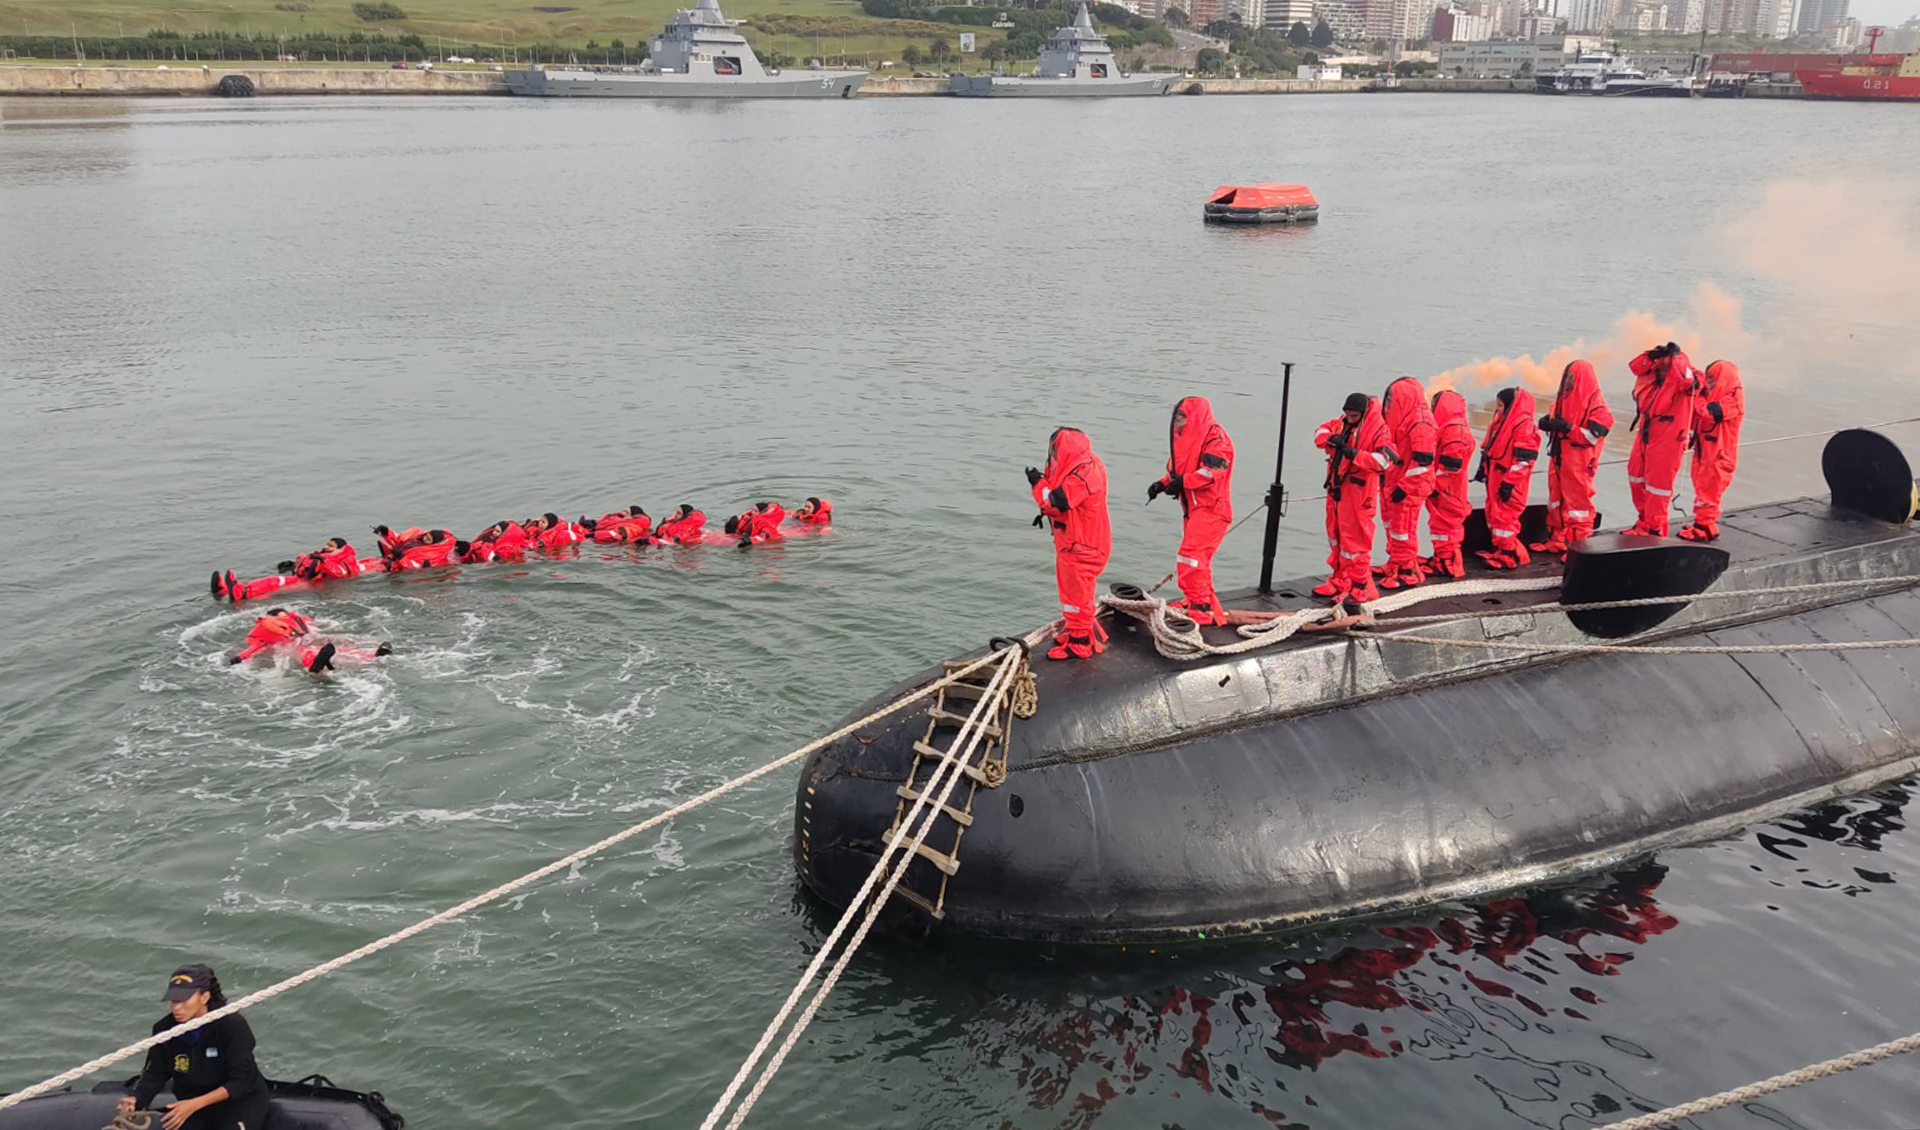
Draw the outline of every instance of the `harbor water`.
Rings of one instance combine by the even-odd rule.
[[[512,100],[0,101],[0,517],[12,535],[0,586],[0,945],[10,958],[0,1089],[15,1089],[147,1033],[168,970],[201,959],[244,992],[351,949],[803,744],[896,677],[1052,615],[1051,561],[1021,476],[1057,424],[1085,427],[1110,467],[1115,578],[1151,583],[1171,569],[1178,508],[1144,504],[1176,398],[1208,395],[1239,446],[1235,505],[1250,513],[1270,476],[1283,361],[1297,365],[1281,574],[1311,574],[1325,555],[1310,431],[1349,391],[1576,342],[1604,353],[1670,328],[1743,365],[1754,442],[1916,414],[1920,119],[1886,106],[1384,94],[1290,98],[663,104]],[[1920,1029],[1907,940],[1920,926],[1908,786],[1894,787],[1556,888],[1294,937],[1100,950],[877,939],[864,951],[752,1119],[770,1127],[1582,1127],[1670,1104]],[[381,1091],[418,1126],[697,1125],[832,923],[797,891],[787,847],[793,777],[779,775],[562,876],[252,1012],[267,1072]],[[226,661],[256,612],[208,599],[211,569],[256,575],[334,535],[370,549],[373,523],[478,529],[499,519],[693,503],[715,516],[815,494],[835,501],[834,532],[766,547],[616,550],[344,584],[285,600],[332,632],[395,644],[391,661],[326,678]],[[1915,1124],[1914,1065],[1894,1062],[1705,1118],[1701,1127],[1889,1127]],[[1217,182],[1304,181],[1324,206],[1318,225],[1281,231],[1205,228],[1199,206]],[[1819,492],[1819,438],[1748,447],[1729,506]],[[1217,562],[1222,587],[1252,583],[1260,522],[1232,536]],[[1499,362],[1458,377],[1476,410],[1498,389]],[[1602,381],[1624,423],[1629,382],[1617,351]],[[1625,481],[1611,469],[1601,507],[1618,527]],[[1920,455],[1920,426],[1887,430]]]

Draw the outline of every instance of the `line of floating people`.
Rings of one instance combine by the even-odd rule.
[[[1352,392],[1337,415],[1317,428],[1313,442],[1327,457],[1325,509],[1329,575],[1312,593],[1337,603],[1377,601],[1381,591],[1421,585],[1431,577],[1465,577],[1464,547],[1472,481],[1485,484],[1484,513],[1492,545],[1476,554],[1490,570],[1516,570],[1540,552],[1564,560],[1570,544],[1596,533],[1595,480],[1605,442],[1616,424],[1591,363],[1581,358],[1566,365],[1551,410],[1536,420],[1534,395],[1520,387],[1501,389],[1472,474],[1467,469],[1476,448],[1464,397],[1447,388],[1428,395],[1418,379],[1399,377],[1378,397]],[[1629,360],[1635,411],[1627,476],[1637,519],[1625,533],[1666,538],[1675,482],[1691,450],[1692,520],[1677,537],[1708,542],[1718,539],[1721,502],[1735,472],[1746,402],[1738,366],[1722,359],[1698,371],[1677,344],[1668,341]],[[1063,624],[1048,659],[1087,659],[1104,650],[1105,633],[1097,621],[1096,584],[1112,550],[1105,468],[1084,432],[1063,426],[1052,433],[1046,467],[1025,469],[1041,525],[1051,523]],[[1166,474],[1147,486],[1147,501],[1169,494],[1183,506],[1183,536],[1174,561],[1181,598],[1168,602],[1202,627],[1232,623],[1213,587],[1211,560],[1232,523],[1231,489],[1233,445],[1205,398],[1187,397],[1173,409]],[[1547,537],[1523,544],[1520,531],[1544,434],[1548,461]],[[1373,563],[1376,524],[1388,534],[1386,563]],[[1419,523],[1426,513],[1431,554],[1420,556]]]
[[[291,588],[313,587],[370,573],[394,573],[467,564],[522,560],[530,552],[555,552],[586,543],[641,546],[664,545],[733,544],[743,548],[784,538],[786,525],[815,530],[832,525],[833,504],[813,495],[790,513],[778,501],[766,500],[725,521],[719,534],[709,531],[706,514],[690,504],[681,504],[657,527],[644,509],[636,505],[595,518],[564,519],[551,512],[524,521],[502,520],[470,539],[460,539],[447,529],[372,527],[379,539],[377,556],[362,557],[344,537],[329,538],[320,548],[279,563],[275,574],[243,581],[234,570],[212,573],[209,586],[212,596],[235,603],[258,600]]]

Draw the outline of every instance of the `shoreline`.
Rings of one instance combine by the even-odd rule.
[[[218,96],[215,88],[226,75],[245,76],[260,96],[365,95],[427,95],[508,96],[504,72],[480,70],[406,70],[340,67],[252,67],[186,63],[142,66],[109,65],[0,65],[0,97],[81,97]],[[1181,78],[1169,95],[1326,94],[1368,92],[1372,79],[1200,78]],[[1533,93],[1531,79],[1404,79],[1398,90],[1433,93]],[[948,78],[871,77],[855,97],[948,97]]]

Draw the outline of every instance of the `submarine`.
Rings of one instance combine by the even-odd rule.
[[[1091,662],[1033,663],[1030,701],[993,710],[976,755],[906,868],[882,919],[909,933],[1068,943],[1153,942],[1279,931],[1513,891],[1617,866],[1660,849],[1710,839],[1825,799],[1869,790],[1920,770],[1920,658],[1897,644],[1920,636],[1920,534],[1910,524],[1920,495],[1904,453],[1883,435],[1859,429],[1835,433],[1821,456],[1829,494],[1729,511],[1713,545],[1615,533],[1576,542],[1564,565],[1549,558],[1511,572],[1468,574],[1509,584],[1431,583],[1381,603],[1360,630],[1301,631],[1261,648],[1169,659],[1144,621],[1116,612],[1142,604],[1137,588],[1103,600],[1108,647]],[[796,792],[792,857],[803,887],[834,908],[852,900],[983,690],[984,674],[824,746],[804,762]],[[1285,491],[1275,473],[1260,586],[1222,595],[1229,611],[1289,615],[1317,607],[1306,580],[1272,581],[1274,547]],[[849,722],[964,665],[958,659],[903,681],[847,715]],[[1662,604],[1560,611],[1570,605],[1672,597]],[[1231,629],[1194,629],[1212,646],[1241,640]],[[1478,510],[1467,536],[1489,545]],[[1829,648],[1850,641],[1886,641],[1886,647]]]

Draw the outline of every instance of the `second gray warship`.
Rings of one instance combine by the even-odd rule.
[[[1072,23],[1057,30],[1041,52],[1037,73],[1030,75],[953,75],[950,79],[950,93],[968,97],[1102,97],[1166,94],[1179,76],[1172,74],[1123,74],[1104,38],[1094,29],[1087,5],[1081,2]]]
[[[506,73],[510,94],[534,96],[686,98],[717,99],[754,98],[850,98],[870,74],[862,70],[784,70],[770,73],[763,67],[746,39],[735,29],[740,21],[726,19],[715,0],[700,0],[695,8],[677,11],[662,33],[653,39],[648,59],[637,67],[550,65]]]

